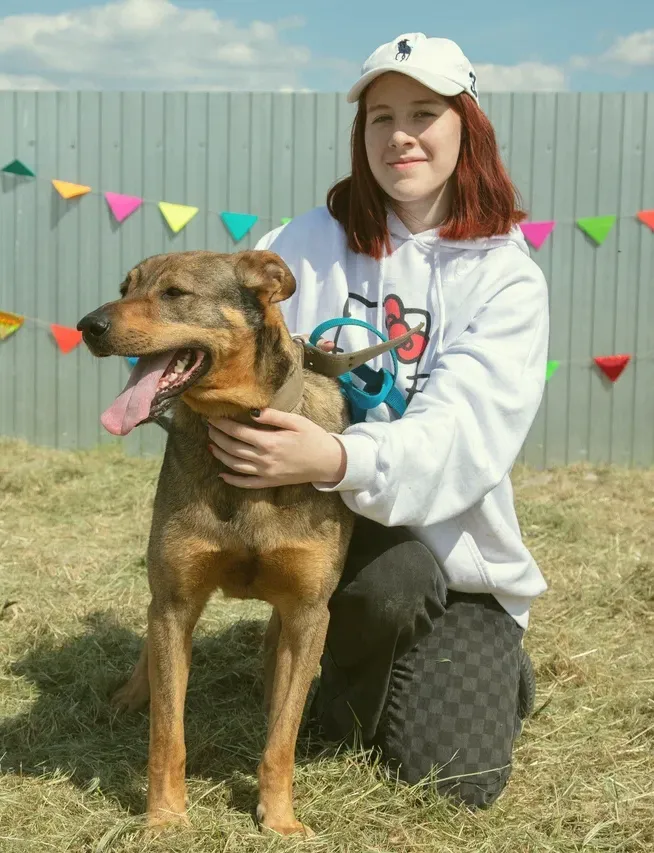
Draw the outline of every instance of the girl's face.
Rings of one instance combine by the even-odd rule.
[[[459,154],[461,135],[461,119],[445,99],[420,83],[403,74],[389,72],[374,80],[366,93],[365,145],[369,164],[374,177],[383,190],[403,211],[424,222],[437,219],[428,225],[433,226],[447,215],[449,193],[445,192],[448,180],[455,170]]]

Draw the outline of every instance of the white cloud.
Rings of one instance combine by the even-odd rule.
[[[641,32],[636,32],[629,35],[618,37],[614,43],[604,54],[603,58],[609,61],[614,61],[629,65],[639,66],[654,65],[654,28]]]
[[[283,31],[304,25],[302,19],[295,17],[272,23],[254,21],[245,27],[218,17],[212,9],[188,9],[177,6],[170,0],[115,0],[100,6],[91,6],[55,15],[25,14],[0,18],[0,88],[73,88],[221,90],[232,89],[265,90],[298,89],[302,84],[302,72],[310,61],[310,50],[282,41]]]
[[[6,74],[0,73],[0,90],[56,90],[58,87],[50,81],[42,77],[29,75],[22,75]]]
[[[610,47],[598,56],[574,56],[570,62],[573,67],[600,70],[612,70],[618,73],[623,73],[634,67],[654,66],[654,29],[639,32],[635,32],[625,36],[618,36]]]
[[[561,91],[567,89],[567,85],[565,71],[562,67],[535,62],[525,62],[511,66],[484,64],[477,65],[473,63],[478,79],[478,86],[480,94],[494,92],[529,91]]]

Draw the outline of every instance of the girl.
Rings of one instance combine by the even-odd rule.
[[[299,416],[264,409],[259,421],[279,427],[273,450],[261,450],[258,429],[223,419],[209,428],[214,454],[233,470],[224,480],[245,489],[311,481],[318,490],[336,490],[358,516],[343,578],[330,603],[331,619],[311,718],[330,739],[351,740],[356,726],[365,745],[377,747],[403,780],[413,783],[431,773],[439,790],[479,807],[495,801],[509,778],[514,739],[533,703],[533,673],[522,644],[531,602],[547,585],[521,538],[509,474],[537,412],[544,389],[548,341],[548,293],[542,272],[530,258],[518,224],[524,217],[500,158],[492,126],[479,107],[475,72],[455,42],[412,32],[378,48],[367,60],[347,99],[359,104],[352,132],[352,172],[329,191],[326,207],[315,209],[265,236],[256,247],[279,253],[297,278],[297,293],[281,306],[289,329],[305,333],[326,319],[345,315],[365,320],[392,337],[423,320],[423,330],[398,351],[400,370],[396,385],[409,405],[401,417],[384,404],[337,437]],[[378,342],[366,329],[346,325],[335,338],[346,352]]]

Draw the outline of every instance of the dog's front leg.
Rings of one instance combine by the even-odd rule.
[[[277,609],[273,609],[265,634],[263,655],[264,659],[264,709],[267,715],[270,713],[272,698],[272,694],[276,664],[279,635],[281,626],[279,614]]]
[[[185,796],[185,771],[186,757],[183,715],[191,655],[192,632],[205,602],[163,600],[153,597],[148,612],[148,668],[150,688],[150,731],[147,810],[149,826],[156,826],[172,823],[187,823]]]
[[[262,825],[285,835],[296,833],[313,834],[310,829],[295,819],[292,802],[293,776],[297,735],[310,684],[318,667],[325,640],[329,617],[327,602],[309,605],[295,602],[277,609],[281,625],[278,641],[266,746],[258,769],[259,791],[258,819]]]

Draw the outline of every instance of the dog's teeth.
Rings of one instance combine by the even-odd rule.
[[[173,371],[177,374],[183,373],[186,368],[187,363],[185,359],[179,359],[176,364]]]

